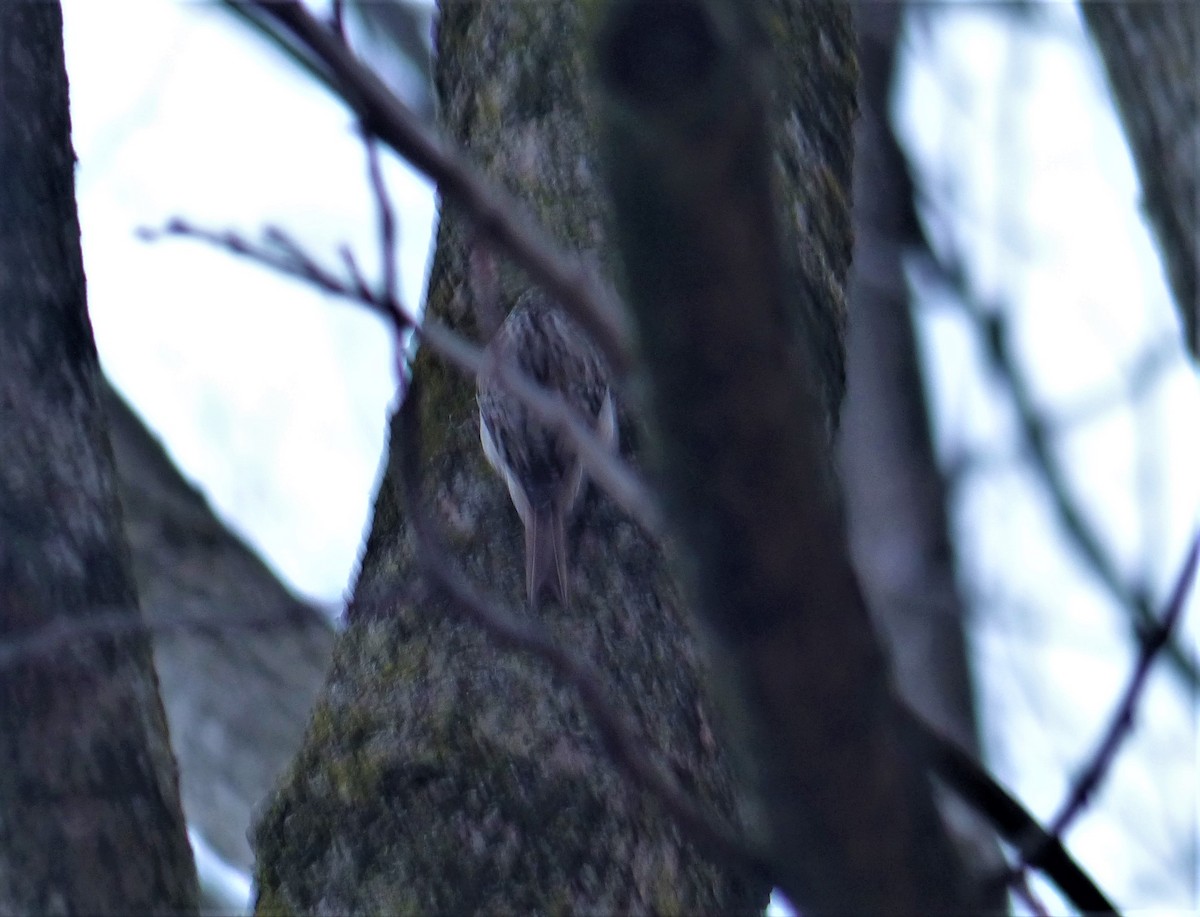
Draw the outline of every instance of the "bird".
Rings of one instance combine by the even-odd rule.
[[[524,527],[526,588],[529,607],[536,609],[543,591],[549,587],[562,607],[569,607],[567,526],[579,502],[587,479],[582,464],[566,434],[539,421],[523,402],[499,381],[493,368],[501,364],[517,370],[558,396],[590,425],[608,449],[617,452],[617,422],[615,402],[605,362],[582,329],[553,300],[540,291],[530,290],[521,296],[486,346],[485,369],[476,377],[481,446],[488,462],[501,476]]]

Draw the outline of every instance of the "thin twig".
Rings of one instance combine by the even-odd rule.
[[[1040,414],[1030,385],[1018,366],[1011,349],[1006,328],[998,310],[987,310],[973,299],[964,267],[952,255],[927,262],[935,278],[957,294],[956,301],[976,325],[991,366],[1004,381],[1013,400],[1021,430],[1035,467],[1045,487],[1059,524],[1086,564],[1118,603],[1133,614],[1135,630],[1154,627],[1155,610],[1145,593],[1127,585],[1073,496],[1066,475],[1053,453],[1048,425]],[[1200,669],[1195,658],[1176,642],[1170,641],[1165,649],[1167,657],[1176,673],[1183,678],[1193,693],[1200,687]]]
[[[404,332],[413,324],[400,305],[397,262],[397,224],[393,204],[384,179],[376,140],[364,121],[359,123],[366,157],[369,183],[377,212],[380,266],[383,279],[383,302],[387,303],[392,316],[396,340],[395,354],[396,366],[396,377],[401,388],[400,397],[404,397],[407,384],[407,375],[405,371],[405,350],[401,344],[404,339]],[[349,270],[357,293],[366,294],[369,288],[348,246],[342,246],[341,253]],[[344,0],[333,0],[333,29],[344,47],[350,50],[344,20]]]
[[[367,132],[364,124],[364,136],[363,140],[366,152],[370,182],[376,205],[379,226],[380,254],[383,278],[383,289],[386,302],[399,303],[396,260],[396,247],[397,235],[394,211],[384,180],[377,145],[372,135]]]
[[[281,230],[271,227],[264,234],[280,251],[250,242],[236,233],[207,230],[180,219],[170,220],[162,230],[139,229],[140,238],[152,241],[169,234],[198,239],[307,282],[328,293],[365,306],[392,324],[397,334],[411,330],[425,344],[457,368],[473,377],[489,372],[529,409],[534,418],[566,436],[591,477],[648,535],[661,540],[666,528],[658,500],[625,462],[602,443],[588,424],[555,393],[537,383],[517,368],[506,363],[497,364],[489,354],[444,325],[427,317],[418,324],[396,300],[389,300],[369,290],[349,250],[343,247],[340,254],[352,277],[349,282],[317,263]]]
[[[351,279],[352,289],[356,298],[365,304],[373,299],[373,295],[363,273],[359,267],[352,251],[346,244],[339,246],[339,255]],[[391,318],[395,319],[394,313]]]
[[[590,333],[619,377],[630,367],[630,331],[623,311],[617,305],[613,294],[581,261],[566,254],[527,216],[527,209],[503,189],[485,179],[457,150],[424,125],[369,68],[360,63],[334,31],[318,21],[300,3],[255,0],[248,6],[283,26],[296,41],[326,68],[325,79],[358,116],[364,127],[437,184],[440,194],[457,202],[475,222],[477,230],[512,256]],[[281,41],[285,48],[295,48],[294,42]],[[301,55],[300,62],[310,63]]]
[[[1024,875],[1016,876],[1011,885],[1013,893],[1017,898],[1023,901],[1030,912],[1035,917],[1051,917],[1049,910],[1033,891]]]
[[[1061,839],[1074,820],[1087,804],[1108,773],[1119,749],[1131,732],[1135,713],[1154,662],[1169,640],[1182,614],[1188,594],[1195,578],[1200,551],[1200,534],[1194,539],[1160,622],[1143,635],[1138,659],[1118,705],[1113,712],[1108,726],[1088,765],[1077,779],[1071,793],[1050,825],[1049,832],[1052,837]],[[1043,841],[1032,847],[1017,870],[1026,864],[1036,865]]]
[[[498,646],[530,654],[546,663],[559,679],[575,692],[598,732],[603,748],[619,769],[656,800],[675,821],[685,835],[716,860],[766,878],[768,872],[765,862],[728,826],[721,824],[713,814],[708,813],[647,755],[645,740],[639,738],[609,701],[598,669],[570,650],[534,619],[522,618],[503,608],[497,597],[484,595],[455,568],[423,508],[420,493],[420,440],[418,400],[411,391],[399,411],[401,464],[400,473],[406,513],[412,525],[420,569],[443,591],[457,611],[481,627]]]

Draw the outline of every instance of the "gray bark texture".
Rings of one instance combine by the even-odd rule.
[[[308,715],[330,662],[335,632],[318,610],[294,598],[255,554],[215,516],[204,497],[182,477],[160,444],[107,382],[101,390],[118,476],[118,485],[137,588],[145,618],[152,627],[154,654],[175,755],[179,764],[182,801],[187,821],[224,860],[248,873],[254,866],[247,834],[253,810],[265,800],[299,746]]]
[[[1104,64],[1140,180],[1146,217],[1154,231],[1167,279],[1178,310],[1187,345],[1194,358],[1200,358],[1200,4],[1183,0],[1146,0],[1136,3],[1080,1],[1080,6]]]
[[[575,695],[535,659],[501,650],[477,626],[458,617],[440,593],[426,587],[414,556],[413,530],[398,484],[400,448],[394,424],[390,455],[352,604],[350,626],[335,648],[333,670],[317,704],[303,747],[256,831],[258,911],[345,913],[756,913],[766,902],[766,888],[703,858],[650,796],[629,785],[605,753]],[[585,4],[564,0],[529,3],[455,2],[443,5],[438,23],[436,85],[442,128],[492,177],[514,192],[563,245],[607,265],[606,204],[597,170],[595,119],[584,90],[590,77]],[[637,729],[648,753],[706,805],[729,820],[735,811],[731,777],[712,738],[697,652],[663,550],[595,491],[570,529],[572,606],[544,605],[537,614],[556,636],[602,671],[610,703]],[[479,442],[475,384],[422,350],[412,369],[421,391],[423,502],[466,575],[520,610],[526,603],[521,525],[501,481],[487,466]],[[430,315],[479,340],[466,275],[472,232],[452,203],[443,202],[427,305]],[[498,288],[507,308],[531,282],[502,262]],[[627,453],[636,449],[637,423],[626,415],[621,430]]]
[[[140,613],[123,535],[112,459],[100,402],[97,359],[87,315],[77,216],[60,9],[56,3],[0,3],[0,646],[6,650],[0,672],[0,911],[7,913],[185,913],[196,909],[196,879],[179,800],[177,780],[147,634],[137,627],[86,630],[101,615],[137,620]]]
[[[897,713],[891,670],[851,566],[832,460],[831,435],[841,394],[844,291],[850,260],[851,135],[856,75],[850,7],[843,3],[771,3],[754,6],[730,0],[663,3],[628,0],[614,4],[599,51],[606,93],[605,154],[631,306],[639,334],[653,434],[671,514],[678,528],[692,603],[704,631],[727,743],[735,750],[750,798],[748,828],[783,889],[803,913],[961,913],[979,907],[937,814],[925,763]]]
[[[855,126],[854,205],[855,257],[850,277],[847,349],[847,395],[842,415],[838,450],[852,554],[873,617],[891,653],[899,690],[909,705],[940,732],[978,760],[979,752],[974,693],[964,630],[969,612],[957,584],[955,551],[949,527],[947,487],[936,461],[903,259],[928,249],[916,214],[913,184],[905,157],[890,126],[889,109],[898,41],[907,5],[869,0],[856,6],[860,73],[860,114]],[[966,846],[964,864],[981,878],[1004,868],[993,830],[959,800],[947,795],[940,804],[956,839]],[[998,886],[989,905],[1001,910],[1007,894]]]

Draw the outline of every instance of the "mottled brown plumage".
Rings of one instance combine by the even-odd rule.
[[[534,607],[544,587],[549,586],[561,604],[569,603],[566,527],[582,493],[585,477],[581,463],[565,435],[537,421],[524,404],[490,375],[481,375],[477,382],[481,442],[488,461],[503,477],[525,529],[527,601]],[[522,296],[489,343],[488,350],[497,361],[515,367],[542,386],[560,395],[583,419],[591,421],[599,437],[616,450],[616,412],[604,362],[579,326],[541,292],[531,291]]]

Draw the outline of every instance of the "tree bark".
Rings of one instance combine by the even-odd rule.
[[[52,3],[0,4],[0,340],[0,645],[10,650],[0,671],[0,911],[7,913],[181,913],[195,910],[196,881],[148,636],[135,628],[83,633],[98,614],[139,616],[98,390],[98,365],[87,314],[74,185],[60,8]],[[36,645],[49,629],[64,639]]]
[[[1136,3],[1081,2],[1080,7],[1105,65],[1142,188],[1143,206],[1154,233],[1188,346],[1194,358],[1200,358],[1200,4],[1170,0],[1148,0]]]
[[[652,799],[627,784],[604,752],[572,689],[557,682],[539,661],[498,649],[476,626],[457,617],[441,594],[422,586],[410,520],[399,489],[400,442],[394,438],[351,608],[351,624],[335,649],[334,667],[290,776],[257,828],[259,911],[560,912],[760,912],[767,889],[701,857]],[[438,24],[436,86],[443,128],[487,173],[516,193],[564,245],[607,265],[606,204],[596,172],[594,119],[584,86],[589,75],[584,5],[568,0],[533,3],[456,2],[443,5]],[[593,493],[570,531],[572,604],[537,613],[558,639],[590,659],[605,675],[610,703],[633,723],[651,756],[664,763],[696,797],[729,819],[733,812],[732,782],[710,734],[695,647],[662,551],[605,498]],[[487,466],[480,446],[474,384],[421,350],[412,369],[421,391],[423,500],[470,579],[502,595],[511,608],[525,605],[523,542],[519,521],[500,479]],[[428,314],[477,340],[479,335],[466,282],[472,232],[453,205],[444,202],[428,293]],[[526,277],[502,262],[498,290],[506,308],[530,285]],[[638,429],[626,416],[621,440],[631,452]]]
[[[844,292],[850,250],[849,193],[856,70],[849,7],[842,3],[774,3],[752,7],[733,0],[661,3],[650,0],[614,2],[599,52],[606,96],[605,162],[611,178],[620,245],[648,383],[647,395],[669,503],[687,559],[689,594],[705,634],[730,746],[735,748],[749,793],[751,838],[767,852],[774,876],[803,913],[960,913],[977,906],[934,807],[926,766],[897,715],[889,666],[851,567],[832,464],[831,436],[841,395]]]

